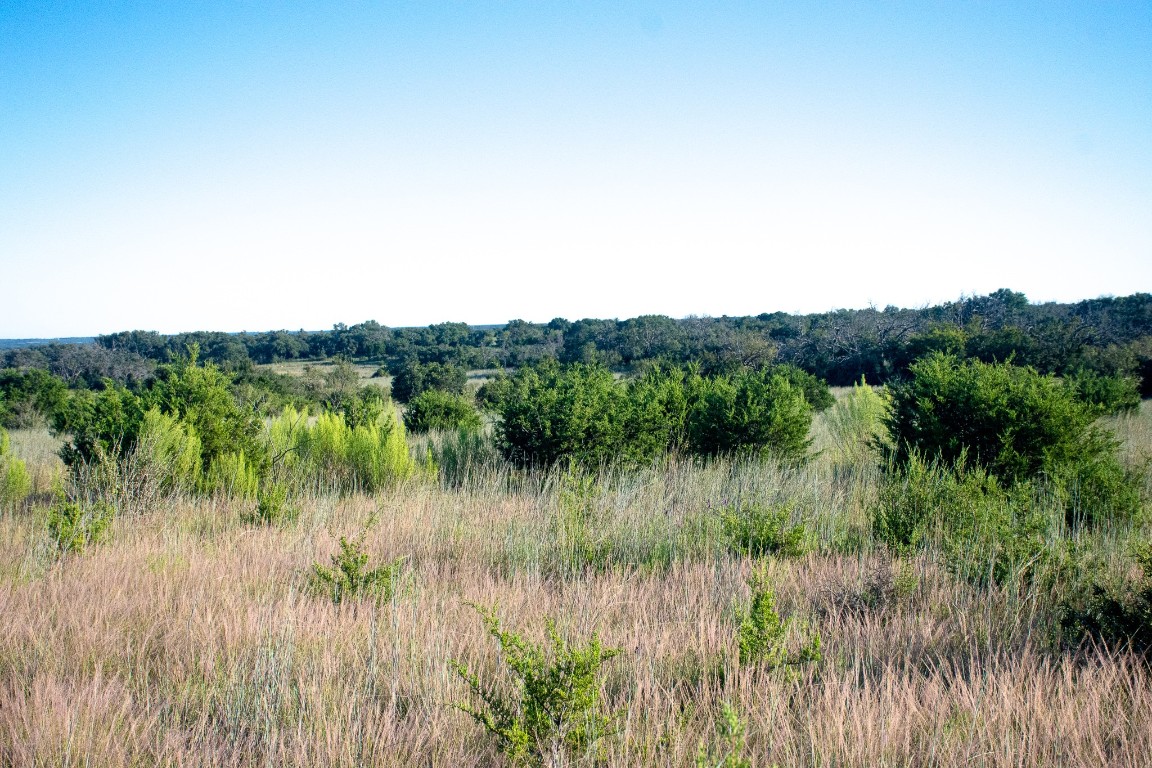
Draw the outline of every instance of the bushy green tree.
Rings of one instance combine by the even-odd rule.
[[[823,412],[834,405],[836,401],[827,383],[818,377],[794,365],[784,364],[772,368],[771,372],[786,379],[793,387],[801,391],[814,412],[819,413]]]
[[[1116,440],[1095,423],[1099,410],[1081,400],[1074,385],[1028,367],[959,359],[935,353],[911,365],[911,379],[891,387],[893,404],[887,423],[894,442],[896,462],[904,463],[913,452],[950,464],[963,460],[980,466],[1006,484],[1043,477],[1061,489],[1069,503],[1070,518],[1093,520],[1111,516],[1131,517],[1141,504],[1138,480],[1119,464]]]
[[[64,381],[45,370],[37,369],[20,370],[8,369],[0,372],[0,425],[12,428],[25,427],[51,420],[56,413],[65,406],[68,398],[68,389]]]
[[[462,395],[467,379],[467,373],[463,368],[455,364],[438,362],[422,363],[413,359],[407,359],[396,365],[392,370],[393,378],[391,389],[392,398],[401,403],[406,403],[423,392],[429,390],[439,390]]]
[[[1107,375],[1088,369],[1081,369],[1069,376],[1068,381],[1080,400],[1094,409],[1097,413],[1106,414],[1132,413],[1138,410],[1141,401],[1138,380],[1133,376]]]
[[[627,403],[626,389],[616,383],[610,371],[600,366],[580,364],[562,367],[551,360],[534,367],[520,369],[511,380],[511,386],[500,404],[499,441],[506,458],[520,464],[550,465],[562,459],[572,459],[582,464],[593,466],[618,460],[624,446]]]
[[[782,374],[744,369],[732,374],[702,377],[696,369],[654,368],[627,384],[617,381],[605,367],[580,363],[564,366],[547,360],[534,367],[522,369],[512,378],[500,402],[498,436],[506,457],[520,464],[552,464],[563,459],[587,466],[611,463],[642,464],[670,449],[706,456],[729,455],[756,455],[791,461],[802,459],[807,447],[812,414],[801,390],[792,386]]]
[[[252,408],[241,408],[230,390],[231,378],[212,363],[198,365],[198,349],[193,345],[189,350],[189,355],[170,364],[158,367],[156,376],[140,398],[145,407],[155,407],[162,413],[173,416],[191,428],[200,440],[202,465],[206,468],[216,459],[225,454],[244,453],[251,464],[260,467],[264,460],[264,453],[257,439],[261,429],[261,421]]]
[[[364,426],[376,423],[391,406],[389,400],[379,388],[374,386],[366,386],[352,392],[343,398],[340,408],[348,425],[352,427]]]
[[[687,420],[692,401],[692,393],[699,385],[700,377],[695,369],[664,368],[656,367],[630,382],[627,387],[628,403],[625,425],[632,446],[630,452],[637,460],[649,460],[667,450],[687,450]]]
[[[426,390],[408,402],[404,416],[405,427],[412,433],[421,433],[433,430],[455,430],[460,429],[479,430],[483,424],[478,412],[468,397],[437,390]]]
[[[82,391],[75,394],[65,407],[55,413],[53,419],[53,429],[56,434],[70,437],[60,451],[65,464],[90,463],[105,457],[117,456],[134,448],[143,420],[145,408],[138,397],[126,389],[109,381],[100,392]]]
[[[479,407],[488,411],[498,411],[500,403],[511,387],[511,379],[501,371],[481,385],[476,393],[476,402]]]
[[[702,380],[698,386],[688,418],[688,442],[692,451],[704,455],[745,455],[767,456],[786,461],[795,461],[803,458],[810,442],[808,436],[812,418],[812,411],[801,390],[791,384],[785,376],[767,371],[743,369],[735,373]]]

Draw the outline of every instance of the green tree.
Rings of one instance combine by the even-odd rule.
[[[410,432],[421,433],[433,430],[454,430],[458,429],[479,430],[482,425],[481,417],[467,396],[435,390],[428,390],[408,402],[404,417],[404,425]]]
[[[506,458],[520,464],[550,465],[562,459],[571,459],[588,466],[610,463],[620,457],[624,447],[626,414],[628,402],[626,389],[615,381],[610,371],[600,366],[580,364],[563,367],[547,359],[535,367],[521,369],[511,378],[511,385],[498,405],[501,418],[498,428],[498,439]]]
[[[65,406],[53,415],[53,430],[58,435],[70,437],[61,449],[61,457],[66,464],[89,463],[106,456],[115,456],[128,451],[135,446],[143,421],[145,409],[136,395],[109,380],[100,392],[80,391]]]
[[[42,423],[42,419],[51,419],[57,411],[64,407],[68,398],[68,391],[66,383],[46,370],[38,369],[19,370],[9,369],[0,371],[0,400],[6,404],[0,414],[0,424],[12,428],[24,427]]]
[[[453,364],[436,362],[423,363],[410,359],[402,362],[393,368],[392,397],[400,403],[406,403],[425,391],[433,389],[462,395],[467,379],[467,373],[462,367]]]
[[[141,397],[145,407],[155,407],[165,414],[174,416],[191,428],[200,440],[203,467],[208,468],[214,459],[228,453],[242,453],[251,461],[258,461],[264,452],[257,438],[261,429],[261,422],[253,409],[240,407],[230,391],[231,378],[212,363],[198,365],[198,347],[191,345],[188,356],[169,364],[158,367],[156,376]]]
[[[895,445],[895,459],[903,465],[912,453],[951,464],[963,461],[974,462],[1002,481],[1016,483],[1043,477],[1061,489],[1074,517],[1093,519],[1111,515],[1132,516],[1142,504],[1139,479],[1119,465],[1117,440],[1095,423],[1099,410],[1081,399],[1075,383],[1038,373],[1035,369],[1004,363],[986,363],[976,360],[961,361],[952,356],[934,353],[911,365],[912,379],[891,387],[893,405],[886,422]]]
[[[783,374],[742,369],[738,373],[700,380],[688,418],[688,442],[692,451],[704,455],[752,455],[767,456],[786,461],[796,461],[803,458],[810,442],[808,435],[812,419],[812,410],[801,390],[793,386]]]

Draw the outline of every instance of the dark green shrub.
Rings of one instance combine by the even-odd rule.
[[[827,383],[818,377],[796,366],[788,364],[771,367],[771,373],[783,377],[795,388],[803,392],[805,399],[815,413],[821,413],[834,405],[836,401]]]
[[[630,438],[630,452],[640,461],[659,455],[667,450],[683,450],[687,448],[687,420],[692,397],[691,392],[698,385],[699,377],[695,370],[686,371],[676,368],[651,367],[640,377],[628,383],[627,391],[629,404],[627,416],[626,433]]]
[[[1067,521],[1074,527],[1106,520],[1127,520],[1133,518],[1143,506],[1144,498],[1142,473],[1139,469],[1123,467],[1112,453],[1102,453],[1081,460],[1056,466],[1048,474],[1046,479],[1058,502],[1065,508]]]
[[[1047,574],[1058,553],[1051,536],[1053,520],[1037,490],[1029,483],[1019,483],[1004,488],[995,477],[974,467],[971,471],[957,473],[953,491],[946,503],[941,545],[945,565],[949,571],[971,584],[984,587],[991,583],[1007,586],[1028,584]]]
[[[607,368],[578,364],[562,368],[553,361],[545,361],[537,366],[518,370],[511,380],[511,386],[499,405],[501,419],[497,429],[498,442],[506,458],[518,464],[551,465],[563,459],[594,467],[627,458],[626,429],[628,404],[626,388],[617,383]]]
[[[736,373],[695,380],[690,391],[692,401],[687,420],[688,447],[692,452],[702,455],[765,456],[788,462],[803,460],[810,442],[808,435],[812,420],[812,411],[801,390],[793,386],[785,376],[771,372],[744,369]]]
[[[426,390],[410,400],[407,405],[404,416],[405,427],[412,433],[421,433],[433,430],[456,430],[460,429],[477,431],[483,426],[480,415],[468,397],[438,390]]]
[[[619,649],[604,649],[595,633],[585,646],[573,646],[562,638],[551,620],[546,622],[550,649],[536,644],[515,633],[503,630],[494,608],[487,610],[477,607],[488,633],[496,640],[511,679],[503,689],[482,685],[478,677],[459,662],[453,661],[452,666],[480,702],[478,706],[462,703],[456,705],[496,738],[499,749],[513,765],[552,765],[597,756],[597,741],[610,730],[613,715],[604,713],[600,698],[600,672],[604,663],[619,654]]]
[[[931,527],[938,523],[945,507],[949,502],[948,496],[954,485],[950,471],[940,466],[938,461],[926,462],[918,452],[912,452],[902,464],[890,466],[881,481],[876,504],[872,510],[872,530],[874,537],[897,554],[905,555],[918,549],[924,542]]]
[[[411,359],[399,363],[392,372],[393,376],[391,390],[392,398],[401,403],[407,403],[426,390],[439,390],[456,394],[462,394],[467,380],[467,373],[462,367],[449,363],[430,362],[425,364]]]
[[[91,463],[126,453],[134,447],[143,422],[145,409],[138,397],[131,392],[107,381],[105,388],[98,392],[84,391],[76,393],[65,407],[56,412],[53,421],[54,433],[67,436],[71,439],[61,448],[61,456],[66,464]]]
[[[914,452],[903,465],[891,468],[883,477],[873,514],[873,535],[895,553],[906,556],[932,541],[939,546],[947,569],[970,583],[982,585],[992,582],[1003,585],[1030,581],[1050,564],[1055,556],[1051,546],[1052,512],[1060,513],[1054,499],[1031,481],[1005,485],[981,467],[967,467],[962,460],[952,467],[939,461],[928,462]]]
[[[1080,400],[1074,386],[1028,368],[1004,363],[962,362],[947,355],[933,354],[911,365],[911,380],[892,386],[893,406],[887,423],[896,447],[897,463],[906,461],[912,452],[950,464],[962,459],[982,467],[1001,481],[1009,484],[1045,477],[1076,491],[1075,520],[1092,522],[1111,517],[1131,517],[1140,507],[1139,493],[1131,491],[1139,484],[1119,466],[1116,441],[1094,422],[1098,412]]]
[[[384,413],[391,405],[381,390],[374,386],[367,386],[350,393],[343,398],[339,411],[344,415],[345,422],[352,428],[374,424],[379,421]]]
[[[514,376],[500,400],[499,442],[506,457],[519,464],[549,465],[561,460],[572,460],[586,467],[611,463],[644,464],[670,448],[700,455],[766,456],[785,461],[800,461],[806,453],[812,412],[801,390],[793,387],[783,375],[747,369],[707,379],[694,370],[653,368],[628,384],[619,383],[606,368],[578,363],[563,367],[550,360],[520,370]]]
[[[952,464],[963,455],[1003,479],[1027,479],[1052,466],[1083,455],[1085,440],[1099,453],[1101,437],[1091,432],[1095,415],[1076,399],[1074,391],[1052,376],[1044,376],[1029,368],[970,360],[962,362],[950,356],[935,353],[911,365],[912,380],[890,386],[894,404],[887,424],[903,458],[912,449]]]
[[[720,509],[721,521],[730,546],[734,551],[754,557],[773,555],[784,557],[799,557],[807,551],[807,531],[803,524],[791,524],[794,505],[767,506],[755,503],[737,503]]]
[[[480,385],[475,396],[478,407],[488,411],[499,411],[501,402],[512,386],[510,377],[501,372]]]
[[[150,382],[141,399],[145,407],[155,407],[165,414],[174,416],[192,429],[201,442],[201,465],[206,469],[219,457],[225,454],[243,453],[251,465],[261,474],[266,470],[267,458],[258,437],[262,428],[261,420],[252,408],[241,408],[232,394],[230,376],[212,364],[198,365],[198,347],[191,345],[188,357],[157,367],[156,378]]]
[[[1128,376],[1114,376],[1104,375],[1089,369],[1081,369],[1066,379],[1079,399],[1090,406],[1098,414],[1134,413],[1140,406],[1139,382],[1136,378]]]
[[[331,598],[336,604],[369,596],[373,597],[379,602],[386,602],[392,599],[399,585],[405,558],[400,558],[379,568],[368,568],[369,555],[363,551],[364,537],[362,533],[358,538],[350,542],[344,537],[340,537],[340,551],[331,557],[331,567],[313,563],[311,575],[313,584],[318,592]]]
[[[34,368],[26,370],[9,369],[0,371],[0,425],[12,428],[22,428],[42,425],[45,420],[51,421],[57,412],[65,406],[68,398],[68,388],[64,381],[44,370]]]

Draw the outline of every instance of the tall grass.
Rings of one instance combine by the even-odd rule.
[[[482,729],[452,705],[470,694],[448,662],[455,659],[484,680],[501,681],[501,661],[469,603],[498,606],[503,626],[543,643],[543,617],[556,617],[560,634],[574,642],[597,633],[605,646],[622,649],[602,679],[605,710],[619,712],[614,732],[601,740],[603,764],[692,766],[702,749],[719,754],[715,724],[727,704],[747,724],[745,752],[756,766],[1146,766],[1152,750],[1152,676],[1145,661],[1112,649],[1077,654],[1061,647],[1051,585],[960,579],[935,545],[896,559],[871,534],[880,475],[872,459],[827,453],[801,467],[669,457],[635,472],[524,472],[479,460],[453,482],[431,481],[379,431],[355,438],[334,423],[289,414],[269,427],[283,481],[299,478],[295,524],[255,528],[245,522],[243,502],[223,496],[164,495],[145,516],[116,518],[110,541],[36,571],[26,567],[44,529],[33,504],[0,520],[0,766],[161,765],[263,766],[372,765],[498,766],[502,757]],[[779,669],[740,661],[738,635],[749,577],[762,567],[779,613],[820,633],[822,661]],[[388,599],[333,602],[309,588],[313,563],[328,563],[342,537],[360,536],[374,563],[406,558],[406,584]],[[731,547],[720,512],[742,502],[785,509],[812,534],[814,549],[802,557],[758,562]],[[1145,530],[1138,527],[1079,534],[1086,545],[1111,558]],[[1152,445],[1147,409],[1121,431],[1133,456]],[[15,453],[31,442],[16,434]]]

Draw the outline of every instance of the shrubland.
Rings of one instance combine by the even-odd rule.
[[[817,413],[813,384],[780,366],[654,366],[623,380],[598,363],[539,362],[496,381],[489,424],[472,416],[438,422],[419,414],[452,413],[461,395],[430,389],[410,399],[405,418],[384,398],[284,408],[269,416],[235,394],[236,374],[192,357],[163,365],[149,385],[70,396],[55,427],[65,463],[29,446],[48,440],[42,430],[18,430],[0,453],[0,468],[23,463],[29,490],[0,508],[0,765],[403,765],[1142,765],[1152,748],[1149,479],[1152,411],[1132,407],[1129,383],[1043,373],[1013,362],[975,361],[936,350],[909,364],[907,378],[880,390],[862,381]]]

